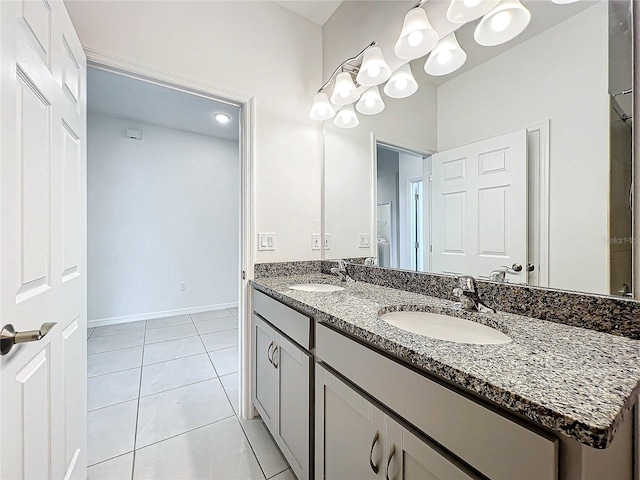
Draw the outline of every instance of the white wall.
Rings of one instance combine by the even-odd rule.
[[[214,305],[237,304],[239,244],[239,150],[236,142],[90,113],[88,120],[88,321]],[[124,134],[127,127],[142,130],[142,141],[126,138]],[[179,290],[182,281],[188,282],[186,291]]]
[[[66,5],[83,46],[233,91],[256,97],[256,226],[258,232],[275,232],[277,236],[277,252],[256,252],[256,262],[320,258],[320,252],[311,250],[311,234],[320,232],[321,123],[309,120],[308,113],[313,95],[321,84],[321,28],[272,2],[222,1],[183,2],[177,1],[66,1]]]
[[[609,130],[607,23],[607,2],[601,2],[562,23],[440,86],[438,90],[438,150],[442,151],[482,139],[498,135],[550,118],[550,286],[582,291],[608,293],[608,218]]]

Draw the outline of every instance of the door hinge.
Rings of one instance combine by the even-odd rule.
[[[431,244],[429,247],[429,252],[432,253],[433,251],[433,247]]]
[[[246,278],[246,273],[243,269],[242,274],[242,279],[245,280]]]
[[[433,176],[431,173],[429,176],[429,181],[432,181],[433,180]]]
[[[416,250],[420,248],[419,242],[415,242],[415,248]]]

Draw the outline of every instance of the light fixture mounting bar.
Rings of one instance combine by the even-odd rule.
[[[408,11],[413,10],[415,8],[421,7],[421,6],[425,4],[428,0],[419,0],[415,5],[411,7]]]
[[[321,93],[334,79],[337,74],[342,71],[345,71],[345,65],[346,66],[350,67],[350,70],[346,70],[348,72],[353,74],[358,72],[359,67],[352,65],[347,65],[352,61],[356,60],[363,55],[366,50],[371,47],[377,45],[377,41],[373,41],[363,49],[356,55],[342,62],[334,71],[331,75],[329,79],[324,83],[317,93]]]

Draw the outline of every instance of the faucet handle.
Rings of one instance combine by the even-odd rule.
[[[476,292],[477,289],[476,286],[475,278],[469,275],[463,275],[457,277],[458,282],[461,289],[464,290]]]
[[[346,261],[341,259],[342,260],[338,260],[338,268],[342,270],[345,270],[346,268]]]

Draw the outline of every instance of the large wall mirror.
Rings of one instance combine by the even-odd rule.
[[[370,116],[359,115],[360,125],[350,129],[337,128],[331,120],[324,123],[325,177],[324,232],[330,239],[323,258],[375,257],[380,266],[449,274],[469,274],[486,279],[603,294],[632,296],[633,275],[632,148],[632,34],[631,1],[580,1],[562,6],[547,0],[521,1],[531,12],[531,22],[525,34],[499,47],[481,47],[472,39],[477,21],[463,25],[455,32],[460,45],[468,54],[464,67],[445,76],[431,76],[424,72],[425,57],[410,63],[420,89],[407,99],[383,98],[387,108],[382,113]]]

